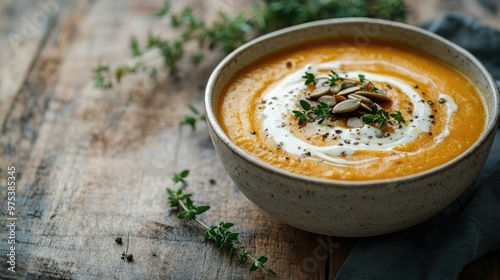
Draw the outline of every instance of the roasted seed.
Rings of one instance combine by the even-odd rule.
[[[310,123],[314,122],[314,119],[315,121],[318,117],[317,115],[313,113],[311,113],[307,114],[308,117],[307,122],[311,122]]]
[[[314,99],[318,98],[329,93],[330,93],[330,87],[318,87],[311,92],[309,96]]]
[[[355,87],[356,85],[355,83],[351,82],[344,82],[343,84],[342,82],[341,89],[343,90],[347,88]]]
[[[384,137],[385,134],[383,130],[379,129],[376,129],[375,131],[375,135],[377,138],[381,138]]]
[[[368,112],[373,113],[373,111],[371,107],[366,104],[363,103],[363,101],[360,105],[360,107],[368,111]]]
[[[351,112],[359,108],[361,103],[362,102],[358,99],[351,99],[338,103],[337,106],[336,104],[332,110],[333,113],[346,113]]]
[[[336,94],[341,90],[341,86],[337,84],[336,84],[332,86],[330,90],[331,93]]]
[[[335,97],[330,95],[323,95],[325,96],[321,96],[318,100],[319,102],[323,102],[327,104],[328,106],[332,107],[337,104],[336,103]]]
[[[374,103],[374,105],[376,109],[376,111],[378,111],[384,108],[379,105],[380,104]]]
[[[317,88],[325,86],[328,82],[328,78],[326,77],[320,77],[316,79],[318,80],[317,81],[315,85]]]
[[[372,105],[373,103],[370,99],[364,96],[363,96],[355,93],[348,95],[348,98],[355,98],[360,99],[362,103],[369,105]]]
[[[392,100],[392,99],[386,95],[374,92],[360,91],[358,91],[357,94],[363,96],[364,96],[374,101],[387,102],[393,101]]]
[[[347,126],[350,128],[362,128],[364,125],[363,121],[359,118],[355,117],[352,117],[347,119]]]
[[[333,96],[335,97],[337,103],[339,103],[343,101],[348,100],[343,96],[337,95]]]
[[[358,91],[362,88],[359,86],[356,86],[352,87],[344,89],[337,93],[337,95],[343,96],[341,95],[347,95]]]

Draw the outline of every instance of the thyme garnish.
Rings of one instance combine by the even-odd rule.
[[[193,131],[196,129],[196,125],[197,121],[202,120],[206,120],[206,118],[205,114],[199,112],[196,108],[191,105],[188,105],[189,108],[193,114],[194,115],[188,115],[184,116],[184,118],[180,123],[181,127],[183,125],[187,125],[191,127]]]
[[[314,74],[307,72],[305,72],[304,76],[301,77],[306,80],[305,81],[304,83],[306,86],[312,83],[313,85],[316,84],[317,80],[314,75]]]
[[[308,119],[308,111],[312,110],[311,109],[311,105],[308,102],[304,100],[300,100],[300,106],[301,106],[303,110],[302,111],[298,111],[296,110],[292,111],[294,114],[294,118],[298,118],[298,124],[301,125],[304,123],[306,123]]]
[[[367,124],[374,123],[374,122],[378,124],[378,126],[382,126],[383,125],[387,122],[391,124],[393,123],[389,120],[391,116],[398,124],[405,121],[404,120],[400,111],[396,111],[396,112],[391,114],[386,110],[382,109],[378,109],[375,114],[366,114],[362,116],[362,120]]]
[[[389,115],[396,120],[399,125],[401,123],[404,122],[404,119],[400,111],[396,111],[395,113]]]
[[[326,118],[330,116],[330,110],[329,105],[323,102],[320,102],[313,110],[314,116],[315,114],[317,121],[318,119],[318,124],[322,124],[326,119]]]
[[[296,110],[292,111],[294,114],[294,118],[298,118],[298,124],[301,125],[306,122],[309,118],[314,121],[318,120],[318,123],[321,124],[329,117],[331,117],[330,109],[327,103],[321,102],[316,106],[312,106],[311,104],[304,100],[300,100],[300,105],[303,110],[301,111]]]
[[[298,119],[298,124],[301,125],[309,121],[318,121],[318,124],[322,124],[326,119],[335,120],[342,117],[354,117],[361,116],[362,121],[367,124],[375,123],[379,127],[387,123],[393,126],[394,122],[390,119],[392,118],[398,125],[405,121],[400,111],[391,113],[377,105],[374,101],[370,101],[371,105],[364,104],[365,107],[353,104],[346,105],[344,102],[344,107],[335,111],[336,106],[334,101],[332,108],[326,103],[321,101],[322,95],[316,102],[320,101],[318,105],[314,106],[305,100],[300,100],[299,104],[302,110],[293,110],[294,118]],[[363,90],[377,93],[382,100],[390,101],[390,98],[385,97],[385,91],[377,89],[374,84],[367,80],[363,74],[358,74],[359,80],[359,84],[364,84],[362,88]],[[339,85],[338,81],[343,81],[335,71],[331,70],[329,76],[328,84],[331,86]],[[305,72],[303,79],[305,79],[305,85],[307,86],[311,83],[316,83],[318,79],[316,79],[313,73]],[[357,99],[362,102],[360,97],[353,94],[353,99]],[[373,114],[365,113],[364,109],[375,113]],[[357,94],[357,90],[352,92]],[[376,96],[373,100],[377,100]],[[368,106],[371,108],[366,108]]]
[[[230,262],[234,256],[237,256],[239,263],[243,264],[250,260],[251,264],[249,270],[254,271],[260,267],[272,275],[276,275],[276,273],[271,269],[265,266],[265,264],[269,259],[265,256],[253,257],[251,252],[246,250],[245,246],[237,244],[236,242],[240,233],[229,230],[235,225],[232,223],[222,221],[214,226],[209,226],[199,219],[198,215],[204,213],[210,209],[210,206],[198,206],[191,200],[192,194],[188,194],[184,193],[182,188],[167,188],[169,206],[178,208],[180,212],[177,218],[187,221],[193,221],[205,229],[204,238],[205,241],[212,240],[220,250],[229,249]],[[181,183],[184,188],[187,184],[186,179],[189,174],[189,170],[183,170],[182,172],[173,174],[173,179],[174,184]]]
[[[328,82],[330,86],[333,86],[337,81],[341,81],[343,80],[337,73],[332,70],[331,71],[330,75],[329,73],[328,75],[329,79]]]

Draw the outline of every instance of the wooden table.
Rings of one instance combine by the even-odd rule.
[[[266,215],[247,200],[229,178],[217,158],[204,123],[194,130],[177,125],[188,112],[187,104],[202,108],[204,86],[220,55],[212,55],[198,68],[185,63],[179,70],[180,79],[164,78],[157,87],[141,83],[141,78],[132,78],[110,91],[96,90],[92,82],[92,70],[100,60],[115,65],[129,57],[129,38],[134,35],[142,42],[149,31],[173,38],[178,34],[169,27],[167,19],[159,20],[150,16],[163,5],[163,1],[83,1],[53,0],[39,2],[11,0],[0,2],[0,148],[1,224],[8,224],[7,205],[7,167],[16,167],[16,273],[7,272],[8,228],[1,227],[0,279],[249,279],[270,277],[262,272],[250,273],[248,267],[229,262],[228,255],[217,250],[212,243],[202,242],[203,231],[195,225],[178,220],[167,204],[166,187],[171,186],[171,173],[191,169],[187,191],[194,193],[194,200],[213,207],[203,218],[211,225],[221,220],[234,222],[242,243],[258,255],[265,254],[270,258],[269,266],[279,273],[277,279],[333,279],[349,252],[356,243],[356,239],[328,237],[297,230]],[[487,23],[500,28],[500,17],[471,1],[447,1],[437,6],[433,1],[409,2],[411,24],[432,18],[445,8],[466,11],[479,16]],[[458,279],[500,279],[500,251],[485,256],[465,267]],[[194,5],[208,17],[213,17],[217,9],[231,10],[245,1],[187,1],[172,1],[176,11],[187,5]],[[134,258],[133,262],[124,261],[120,257],[126,246]],[[123,245],[115,244],[115,238],[120,236],[125,240]]]

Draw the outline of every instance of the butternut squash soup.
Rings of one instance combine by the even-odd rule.
[[[241,71],[227,85],[220,100],[217,115],[223,129],[232,141],[252,155],[283,170],[314,177],[347,180],[369,180],[400,177],[425,171],[451,160],[465,151],[478,139],[484,128],[486,114],[483,100],[476,86],[459,71],[431,56],[405,46],[383,41],[373,41],[366,47],[349,46],[340,40],[334,41],[330,40],[311,43],[284,50],[267,57]]]

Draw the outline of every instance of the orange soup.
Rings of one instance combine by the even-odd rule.
[[[401,45],[381,41],[373,42],[364,47],[354,47],[336,40],[310,43],[281,51],[248,67],[233,77],[224,90],[218,109],[217,116],[224,130],[231,140],[250,154],[280,169],[308,176],[344,180],[369,180],[400,177],[424,171],[440,165],[460,155],[476,141],[483,130],[486,116],[483,99],[477,87],[463,74],[432,56]]]

